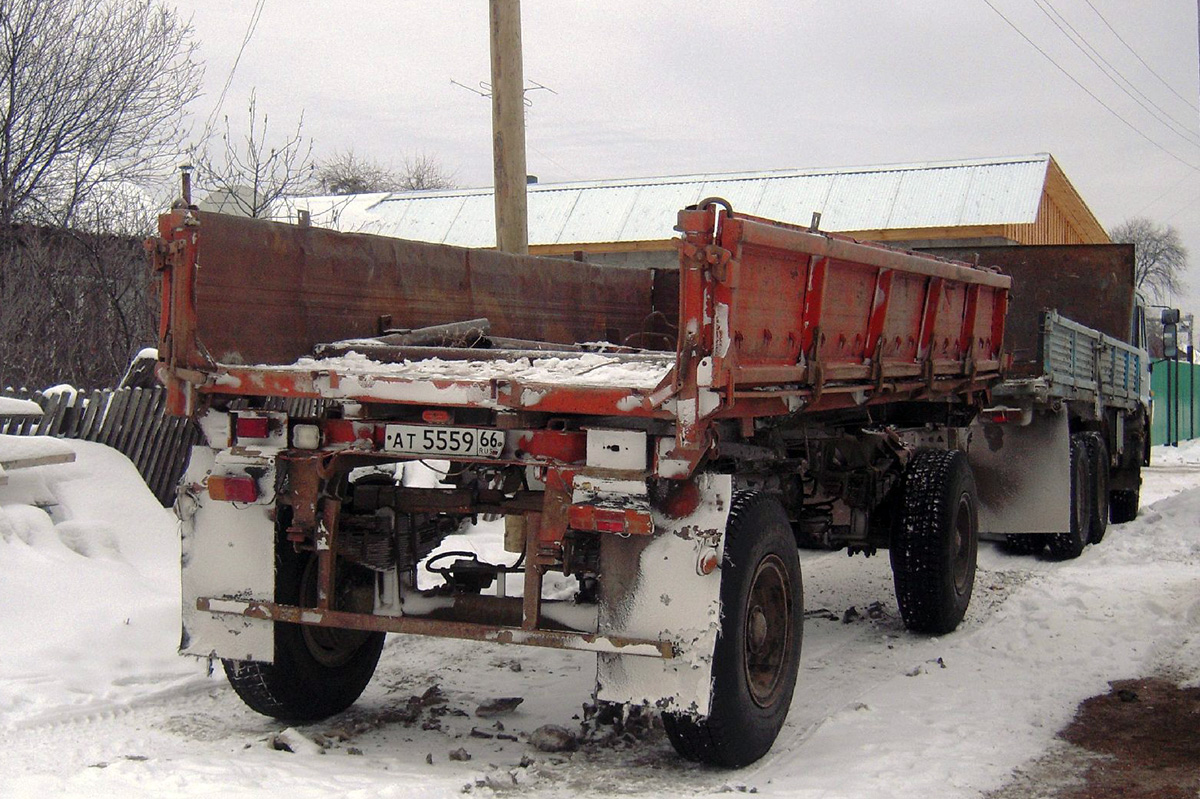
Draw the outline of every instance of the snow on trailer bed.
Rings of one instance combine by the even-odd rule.
[[[528,410],[647,414],[656,407],[655,394],[668,385],[677,358],[673,352],[604,353],[550,350],[540,351],[426,348],[437,355],[385,362],[354,351],[331,358],[302,357],[291,365],[221,366],[207,389],[218,394],[225,390],[242,394],[336,398],[377,402],[422,403],[496,408],[513,407]]]

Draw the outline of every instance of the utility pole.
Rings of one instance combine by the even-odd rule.
[[[525,136],[524,123],[524,87],[519,0],[489,0],[495,213],[497,250],[526,255],[528,251]]]

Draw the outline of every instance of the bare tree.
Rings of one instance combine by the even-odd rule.
[[[324,194],[339,195],[453,188],[454,175],[446,171],[437,160],[424,154],[406,158],[402,168],[396,169],[369,158],[360,157],[351,149],[347,149],[322,162],[316,170],[318,190]]]
[[[382,192],[390,192],[400,190],[403,184],[403,178],[397,171],[371,159],[358,156],[351,148],[336,153],[331,157],[320,162],[316,172],[318,189],[322,194],[333,195],[343,195]]]
[[[456,176],[454,172],[446,170],[437,159],[421,152],[421,154],[404,158],[402,174],[403,178],[402,190],[429,190],[454,188]]]
[[[84,388],[114,387],[137,350],[155,343],[155,309],[149,298],[151,292],[144,250],[139,239],[28,225],[0,227],[0,270],[5,278],[0,285],[0,385],[39,389],[65,382]]]
[[[208,195],[201,207],[220,212],[252,217],[269,217],[273,205],[284,196],[305,193],[313,187],[312,140],[302,136],[303,112],[293,131],[284,139],[272,139],[269,132],[269,117],[265,111],[259,120],[256,93],[252,91],[248,103],[248,125],[244,132],[236,135],[232,132],[229,117],[225,116],[225,130],[216,153],[207,150],[199,156],[197,187]]]
[[[0,0],[0,224],[28,221],[66,226],[74,223],[75,212],[105,186],[147,182],[169,165],[183,138],[183,111],[198,93],[202,68],[197,62],[191,27],[171,8],[154,0]]]
[[[1114,242],[1135,244],[1135,277],[1137,287],[1152,293],[1157,299],[1165,299],[1169,296],[1180,292],[1183,284],[1183,275],[1187,268],[1188,254],[1179,237],[1177,230],[1171,226],[1162,227],[1143,217],[1134,217],[1115,227],[1110,236]]]

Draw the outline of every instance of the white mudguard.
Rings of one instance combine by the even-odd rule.
[[[274,659],[272,622],[235,615],[219,615],[197,610],[196,601],[199,596],[274,602],[274,523],[269,515],[274,503],[275,472],[271,458],[235,455],[205,446],[194,446],[176,501],[176,511],[182,521],[182,632],[180,648],[181,654],[269,662]],[[255,504],[211,500],[205,484],[211,474],[246,474],[246,467],[265,470],[258,479],[260,498]]]
[[[1070,523],[1070,440],[1067,413],[1037,411],[1028,425],[974,423],[971,429],[969,460],[974,476],[979,500],[979,530],[981,534],[998,535],[1028,533],[1055,533],[1068,531]]]
[[[605,534],[601,542],[602,594],[599,612],[599,634],[672,641],[678,654],[670,660],[607,653],[598,656],[597,698],[602,701],[654,705],[661,709],[707,715],[711,701],[712,660],[721,618],[720,592],[721,569],[705,575],[698,569],[701,558],[714,556],[720,564],[732,494],[732,481],[729,475],[701,475],[695,478],[703,499],[690,516],[676,520],[654,513],[655,533],[650,537],[621,538]]]

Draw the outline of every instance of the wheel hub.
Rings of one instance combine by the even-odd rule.
[[[791,636],[792,618],[790,579],[782,561],[776,555],[768,555],[759,563],[750,586],[744,625],[744,674],[751,698],[759,707],[769,707],[782,685],[786,658]]]
[[[750,610],[749,618],[748,643],[751,653],[758,654],[762,653],[766,645],[769,631],[766,614],[761,606],[756,606]]]
[[[313,658],[320,664],[329,668],[336,668],[350,661],[354,655],[370,636],[369,631],[305,625],[301,625],[301,637]],[[316,558],[312,558],[306,567],[302,579],[301,595],[303,607],[317,607],[317,583],[318,571]],[[343,579],[337,582],[338,595],[333,603],[335,607],[352,610],[365,610],[357,607],[357,598],[349,582]]]
[[[959,506],[956,523],[953,531],[952,552],[952,559],[953,575],[955,590],[961,593],[965,592],[969,581],[974,554],[970,545],[972,528],[974,524],[973,507],[969,496],[965,493],[959,497]]]

